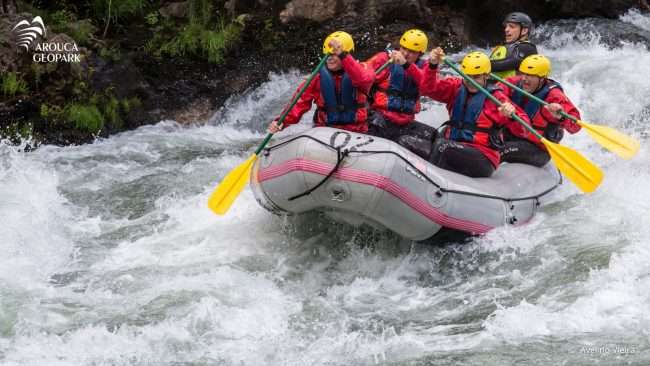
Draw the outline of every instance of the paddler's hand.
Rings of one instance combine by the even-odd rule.
[[[562,117],[560,113],[564,110],[563,109],[561,105],[557,103],[551,103],[544,107],[556,118],[559,119]]]
[[[399,51],[392,51],[390,57],[392,62],[399,65],[403,65],[406,63],[406,59],[403,54]]]
[[[443,49],[439,47],[437,47],[432,50],[431,50],[430,54],[429,63],[432,65],[438,65],[443,62],[444,56],[445,58],[445,53]]]
[[[335,39],[332,39],[328,44],[328,45],[331,49],[333,54],[337,56],[340,56],[343,51],[342,44],[339,40]]]
[[[507,102],[501,105],[498,109],[499,112],[502,116],[510,118],[515,112],[516,110],[514,106],[511,103]]]
[[[269,125],[267,129],[267,132],[273,134],[274,134],[282,130],[282,125],[281,127],[278,121],[279,120],[273,120]]]

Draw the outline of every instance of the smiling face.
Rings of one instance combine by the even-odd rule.
[[[543,81],[543,79],[537,76],[533,75],[525,74],[521,74],[522,78],[522,86],[523,88],[526,92],[533,93],[538,90],[540,86]]]
[[[338,56],[334,55],[330,55],[327,60],[326,62],[327,68],[331,71],[338,71],[342,69],[342,64],[341,60]]]
[[[518,40],[523,36],[528,35],[528,29],[523,27],[517,23],[507,22],[504,26],[504,34],[506,43],[510,43],[514,42]]]
[[[400,47],[399,52],[401,52],[407,62],[412,63],[414,63],[420,58],[421,54],[420,52],[414,51],[404,47]]]

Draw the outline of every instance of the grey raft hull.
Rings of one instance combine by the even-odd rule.
[[[336,220],[354,225],[367,224],[380,228],[386,228],[406,238],[414,240],[424,240],[434,235],[443,227],[479,234],[506,224],[520,225],[532,219],[538,208],[561,182],[561,176],[551,164],[541,168],[520,164],[502,164],[491,178],[472,178],[436,167],[395,143],[381,138],[325,127],[316,127],[301,134],[277,141],[261,153],[253,168],[250,181],[255,197],[262,206],[277,214],[289,213],[297,214],[315,210],[325,211]]]

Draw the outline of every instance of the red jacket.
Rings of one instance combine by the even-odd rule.
[[[574,134],[581,130],[581,126],[569,119],[560,120],[554,117],[553,114],[543,107],[540,107],[534,115],[529,117],[533,126],[542,136],[545,129],[549,123],[559,124],[563,128],[570,133]],[[566,113],[579,119],[582,117],[577,109],[565,94],[561,88],[551,88],[544,100],[548,103],[556,103],[560,104]],[[527,138],[532,142],[545,149],[544,145],[541,142],[532,132]],[[499,84],[509,98],[513,99],[514,90],[500,83]],[[521,76],[514,76],[506,79],[510,83],[518,85],[522,78]],[[527,97],[523,96],[521,108],[525,108],[527,103],[537,103],[534,101],[529,101]],[[547,79],[546,83],[551,83]]]
[[[378,89],[374,95],[372,108],[376,111],[382,114],[384,118],[398,125],[404,125],[413,121],[415,116],[420,110],[419,96],[416,100],[414,113],[407,113],[387,110],[388,100],[388,96],[384,90],[389,89],[390,79],[390,72],[391,66],[388,66],[381,72],[375,76],[375,81],[374,86]],[[387,52],[379,52],[365,62],[373,70],[377,70],[389,60],[389,56]],[[412,79],[416,86],[420,86],[423,70],[415,64],[410,64],[405,70],[406,75]],[[425,61],[424,65],[427,66]]]
[[[455,77],[440,79],[438,77],[438,67],[425,66],[422,81],[420,88],[422,95],[427,96],[435,100],[446,104],[447,110],[451,116],[456,99],[463,83],[463,79]],[[488,120],[498,125],[508,128],[513,135],[525,138],[527,135],[526,130],[518,122],[507,117],[502,116],[498,111],[498,106],[490,100],[486,98],[479,119],[483,119],[489,124]],[[474,143],[462,142],[461,143],[478,149],[490,160],[495,167],[500,163],[500,155],[498,151],[491,147],[486,141],[479,140]],[[496,91],[492,94],[501,102],[511,102],[509,98],[501,91]],[[526,122],[529,123],[529,119],[525,112],[515,105],[517,115]]]
[[[315,113],[314,122],[316,126],[326,126],[327,118],[327,113],[322,109],[325,105],[325,100],[321,92],[320,74],[317,74],[295,105],[287,115],[283,124],[287,126],[298,123],[305,112],[310,110],[312,106],[312,102],[315,102],[319,108]],[[366,103],[367,95],[374,80],[374,72],[365,65],[361,64],[350,55],[346,55],[342,60],[343,71],[348,74],[353,86],[357,89],[357,101],[360,103]],[[354,124],[330,125],[330,127],[334,127],[356,132],[360,132],[364,133],[368,131],[367,116],[367,108],[359,108],[357,111],[356,121]],[[341,84],[343,77],[343,73],[334,73],[336,91],[340,90]],[[298,88],[296,92],[302,88],[304,81]]]

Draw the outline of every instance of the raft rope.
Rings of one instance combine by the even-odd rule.
[[[309,195],[327,181],[330,177],[334,175],[339,168],[344,159],[349,155],[350,151],[346,149],[342,151],[340,147],[336,147],[337,155],[337,161],[333,169],[317,184],[313,187],[302,193],[289,198],[288,197],[288,201],[292,201],[298,198]]]
[[[419,169],[404,157],[396,152],[392,151],[376,150],[357,150],[354,148],[341,150],[341,147],[334,147],[327,143],[311,136],[304,135],[300,135],[275,145],[264,149],[264,154],[267,155],[272,151],[282,146],[302,138],[310,139],[332,150],[337,151],[337,163],[329,174],[320,182],[312,188],[298,195],[289,198],[289,201],[308,195],[318,188],[334,175],[339,168],[344,159],[351,154],[391,154],[396,156],[407,164],[416,171],[427,181],[433,185],[439,190],[435,194],[440,197],[444,193],[452,193],[462,195],[492,199],[504,201],[509,203],[519,201],[534,199],[539,207],[539,198],[549,193],[558,187],[563,182],[561,173],[558,182],[550,188],[536,195],[516,198],[508,198],[497,196],[465,191],[446,189],[434,181],[424,172]]]

